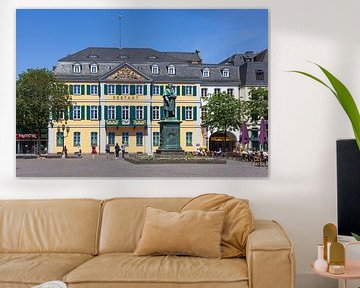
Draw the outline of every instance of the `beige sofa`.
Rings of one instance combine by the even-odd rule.
[[[190,199],[182,198],[117,198],[104,201],[90,199],[44,200],[0,200],[0,287],[28,287],[51,280],[62,280],[72,288],[88,287],[125,288],[145,287],[150,288],[240,288],[244,287],[257,288],[294,288],[294,259],[291,241],[278,223],[267,220],[256,220],[255,229],[248,237],[246,258],[216,259],[182,256],[149,256],[139,257],[132,254],[141,235],[146,205],[170,211],[177,211]]]

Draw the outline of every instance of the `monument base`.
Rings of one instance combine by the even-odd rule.
[[[165,120],[159,121],[160,127],[160,145],[156,152],[157,154],[168,155],[182,155],[184,152],[180,145],[180,124],[183,121],[180,121],[175,118],[170,118]]]

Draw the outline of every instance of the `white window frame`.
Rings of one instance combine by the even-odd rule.
[[[152,65],[151,68],[151,74],[159,74],[159,66],[157,65]]]
[[[74,147],[81,146],[81,132],[77,131],[74,131],[73,134],[73,143]],[[79,140],[77,141],[74,140]]]
[[[115,132],[108,132],[108,144],[112,146],[115,145],[116,140],[116,136]],[[114,142],[110,143],[110,139],[111,139],[110,135],[113,135],[113,141]]]
[[[81,85],[77,84],[75,85],[73,85],[73,92],[72,90],[73,94],[74,95],[81,95]]]
[[[230,70],[228,69],[223,69],[221,75],[223,76],[221,77],[228,78],[230,77]]]
[[[98,95],[98,87],[99,89],[98,85],[90,85],[90,95]]]
[[[73,73],[80,74],[81,72],[81,64],[77,63],[73,65]]]
[[[116,107],[114,106],[108,106],[107,109],[108,107],[108,111],[107,115],[108,113],[107,117],[108,115],[108,120],[115,120],[116,118]]]
[[[122,94],[130,94],[130,85],[122,85],[121,88],[122,86],[121,90],[122,88]]]
[[[94,146],[92,145],[98,146],[98,132],[96,132],[92,131],[91,133],[90,131],[90,146]],[[96,144],[92,143],[92,135],[96,135],[96,143],[94,143]]]
[[[186,106],[185,109],[185,120],[193,120],[193,107],[189,106]]]
[[[113,95],[116,94],[116,85],[112,84],[108,85],[108,93],[109,95]]]
[[[152,120],[160,120],[160,106],[153,106],[152,109]]]
[[[228,88],[227,90],[227,94],[234,96],[234,89],[232,88]]]
[[[186,142],[186,146],[188,147],[193,146],[193,132],[186,132],[185,138]],[[191,142],[188,144],[188,135],[190,135]]]
[[[122,145],[124,145],[128,147],[129,145],[130,140],[129,137],[129,133],[127,132],[122,132]],[[124,141],[126,138],[127,140],[126,142]]]
[[[186,96],[190,95],[194,94],[192,93],[193,91],[193,87],[191,86],[187,86],[189,85],[185,86],[185,95],[188,95]]]
[[[91,64],[90,67],[90,73],[93,74],[97,74],[98,72],[98,65],[96,64]]]
[[[136,112],[135,115],[135,119],[138,120],[143,120],[144,118],[144,107],[142,106],[136,106],[135,111]]]
[[[154,132],[153,133],[153,140],[152,138],[153,142],[153,146],[159,146],[160,144],[160,132],[156,131]],[[156,136],[157,140],[157,143],[155,143],[155,135],[158,135]]]
[[[160,95],[160,85],[154,85],[153,88],[153,92],[152,90],[153,94],[154,95]]]
[[[203,69],[202,73],[202,77],[207,78],[211,77],[210,76],[210,70],[208,68],[204,68],[206,69]]]
[[[143,93],[143,85],[136,85],[135,88],[135,93],[139,95],[142,95]]]
[[[215,88],[214,90],[214,94],[220,94],[221,92],[221,88]]]
[[[176,74],[176,70],[174,65],[169,65],[167,71],[168,69],[168,74],[171,75],[175,75]]]
[[[201,96],[207,96],[208,94],[208,88],[201,88]]]
[[[77,105],[75,106],[73,106],[73,120],[81,120],[81,106]]]
[[[131,119],[130,118],[130,107],[128,106],[122,106],[121,112],[122,116],[121,114],[123,120]]]
[[[143,132],[136,132],[136,145],[137,147],[141,147],[143,146],[143,142],[144,134]],[[138,145],[138,138],[139,139],[141,139],[139,142],[141,142],[141,145]],[[141,138],[140,136],[141,134]]]
[[[90,106],[90,120],[98,120],[98,106],[94,105]]]

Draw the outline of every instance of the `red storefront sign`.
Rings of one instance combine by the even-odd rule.
[[[26,133],[24,134],[20,133],[16,133],[16,140],[34,140],[39,139],[39,134]]]

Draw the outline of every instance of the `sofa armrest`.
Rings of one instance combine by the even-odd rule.
[[[246,251],[246,256],[248,268],[249,280],[249,288],[267,288],[271,287],[282,288],[295,288],[294,278],[295,262],[293,252],[293,246],[291,241],[282,227],[277,222],[268,220],[255,220],[255,229],[248,237]]]

